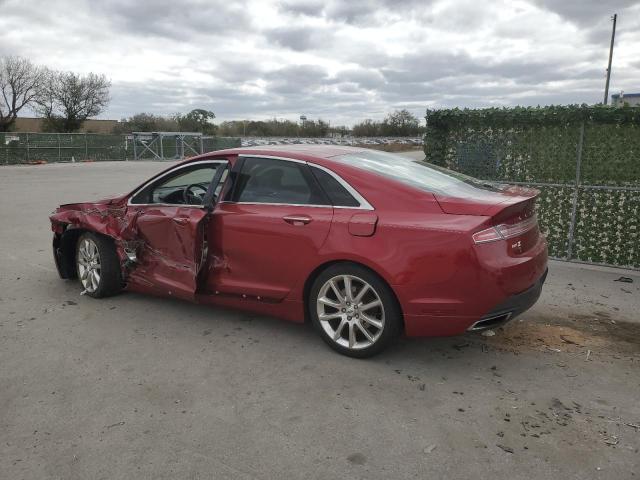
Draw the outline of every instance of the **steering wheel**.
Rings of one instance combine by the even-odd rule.
[[[187,186],[183,191],[183,200],[186,205],[201,205],[205,196],[208,190],[200,184],[195,183]],[[202,193],[197,192],[199,189]]]

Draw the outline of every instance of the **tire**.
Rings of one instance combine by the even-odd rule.
[[[75,261],[78,278],[86,294],[95,298],[101,298],[114,295],[120,291],[122,284],[121,280],[120,263],[113,242],[106,237],[90,232],[86,232],[79,237],[76,247]]]
[[[402,324],[401,311],[394,295],[389,286],[378,275],[359,265],[347,262],[332,265],[323,271],[313,282],[307,303],[309,317],[321,337],[331,348],[344,355],[356,358],[366,358],[380,353],[398,336]],[[351,295],[346,294],[350,285]]]

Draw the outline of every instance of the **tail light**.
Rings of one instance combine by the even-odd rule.
[[[473,240],[477,244],[487,243],[510,238],[523,234],[533,228],[537,225],[537,219],[535,215],[525,220],[512,224],[502,224],[485,229],[472,235]]]

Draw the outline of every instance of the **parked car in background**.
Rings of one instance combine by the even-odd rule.
[[[493,186],[453,172],[393,154],[359,148],[323,145],[285,145],[225,150],[197,156],[160,173],[125,195],[93,202],[61,205],[51,217],[55,263],[62,278],[78,277],[86,294],[97,299],[126,290],[173,297],[202,303],[235,307],[285,318],[292,321],[312,323],[324,341],[340,353],[362,358],[383,351],[401,331],[410,336],[455,335],[500,325],[529,308],[538,299],[547,271],[547,250],[534,213],[537,191],[520,187]]]

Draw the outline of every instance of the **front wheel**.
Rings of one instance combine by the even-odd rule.
[[[371,271],[358,265],[349,263],[333,264],[317,277],[312,286],[309,299],[309,314],[315,327],[325,342],[335,350],[348,356],[362,358],[374,355],[382,351],[399,334],[401,323],[401,313],[391,290],[383,280]]]
[[[77,274],[86,294],[95,298],[100,298],[116,294],[121,288],[121,279],[118,257],[113,244],[108,238],[88,232],[81,235],[78,240],[76,252],[76,262]]]

